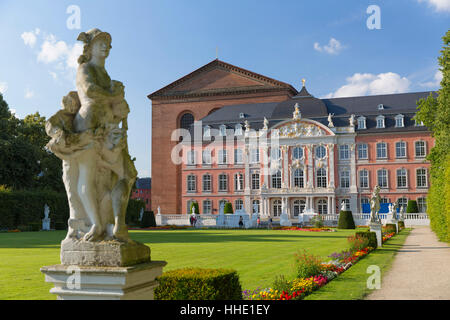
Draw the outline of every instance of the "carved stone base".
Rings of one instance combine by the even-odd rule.
[[[50,293],[57,295],[58,300],[154,300],[154,289],[158,286],[158,282],[154,279],[163,273],[163,268],[167,263],[164,261],[154,261],[149,263],[137,265],[129,267],[97,267],[57,265],[41,267],[41,272],[45,274],[45,281],[53,283],[55,287],[50,290]]]
[[[377,246],[381,248],[382,246],[382,226],[381,222],[370,222],[369,224],[370,230],[371,232],[375,232],[376,234],[377,242]]]
[[[125,267],[150,262],[150,248],[143,244],[131,240],[127,242],[113,241],[89,242],[88,241],[67,238],[61,242],[61,263],[64,265],[89,266],[104,267]]]

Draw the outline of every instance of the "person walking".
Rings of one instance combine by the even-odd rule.
[[[258,214],[257,221],[257,227],[259,230],[260,226],[261,221],[259,216]]]
[[[273,223],[272,225],[273,222],[272,217],[269,218],[268,229],[272,229],[273,227]]]
[[[243,228],[243,218],[244,217],[240,216],[239,223],[239,228]]]

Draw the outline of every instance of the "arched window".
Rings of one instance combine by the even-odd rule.
[[[194,123],[194,116],[190,113],[186,113],[180,118],[180,122],[179,127],[183,129],[189,130],[190,126]]]
[[[294,187],[303,188],[304,188],[304,173],[302,169],[295,169],[293,177]]]
[[[293,160],[298,160],[303,158],[303,149],[300,147],[296,147],[294,148],[293,148],[292,152],[292,156]]]
[[[319,168],[317,171],[317,187],[320,188],[326,188],[327,186],[327,173],[325,169],[323,168]]]
[[[304,212],[306,205],[306,204],[305,200],[295,200],[293,203],[293,213],[294,217],[296,217],[300,214]]]
[[[420,213],[425,213],[427,212],[427,208],[426,199],[425,197],[420,197],[422,198],[418,198],[417,201],[418,208]]]
[[[323,199],[319,199],[317,205],[318,203],[318,213],[321,214],[327,214],[327,201]]]
[[[281,207],[282,205],[281,200],[274,200],[273,203],[273,216],[280,216],[281,214]]]
[[[272,176],[272,188],[281,188],[282,186],[281,175],[281,171],[279,170],[274,174]]]
[[[235,209],[236,211],[244,209],[243,208],[243,201],[242,199],[239,199],[235,200]]]

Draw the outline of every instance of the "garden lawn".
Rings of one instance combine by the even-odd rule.
[[[348,247],[347,237],[354,234],[356,230],[339,230],[335,232],[314,232],[271,230],[199,230],[188,229],[178,230],[130,231],[131,238],[151,246],[152,260],[163,260],[169,262],[164,271],[186,267],[217,268],[232,268],[238,271],[243,289],[251,289],[269,287],[276,276],[282,274],[288,277],[293,277],[294,253],[300,249],[305,249],[325,259],[330,254]],[[65,237],[67,231],[47,232],[0,233],[0,300],[11,299],[55,299],[56,297],[48,292],[53,285],[44,282],[44,276],[39,270],[41,266],[59,264],[60,241]],[[326,286],[335,285],[340,277]],[[350,269],[357,268],[366,258]],[[349,271],[340,276],[345,277]]]
[[[305,300],[358,300],[362,299],[374,289],[367,288],[367,279],[374,273],[367,273],[367,268],[372,265],[380,266],[382,280],[383,276],[390,268],[397,252],[402,246],[410,232],[411,229],[403,229],[400,233],[384,243],[382,248],[378,248],[362,259],[343,273],[326,285],[305,298]]]

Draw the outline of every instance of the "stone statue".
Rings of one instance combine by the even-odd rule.
[[[259,214],[259,205],[256,203],[254,203],[253,206],[253,213],[255,214]]]
[[[250,125],[247,119],[246,121],[245,119],[244,124],[246,133],[247,132],[251,131],[250,130]]]
[[[355,116],[356,115],[352,114],[349,119],[349,123],[350,127],[354,127],[355,125]]]
[[[84,43],[83,53],[78,60],[79,65],[76,78],[77,92],[71,92],[63,98],[62,109],[49,119],[46,124],[46,132],[52,138],[46,147],[63,160],[63,179],[68,197],[70,212],[69,227],[67,238],[75,241],[98,242],[105,240],[114,240],[131,244],[125,222],[125,217],[131,189],[137,176],[137,172],[128,151],[127,136],[128,124],[127,119],[130,109],[124,97],[124,85],[118,81],[111,80],[105,68],[105,62],[111,48],[111,35],[96,28],[79,34],[78,39]]]
[[[295,109],[295,111],[293,113],[293,119],[296,120],[300,120],[301,118],[301,113],[299,109],[299,105],[297,102],[294,107]]]
[[[50,223],[51,219],[49,217],[50,210],[48,205],[46,204],[45,203],[44,210],[44,219],[42,221],[42,230],[47,231],[51,230],[50,229]]]
[[[195,206],[192,206],[192,212],[191,210],[192,215],[195,215],[196,213]]]
[[[161,215],[161,209],[159,205],[157,209],[157,214],[160,215]]]
[[[380,220],[378,214],[378,213],[380,209],[380,198],[379,194],[380,188],[377,184],[375,187],[370,199],[371,214],[370,219],[371,222],[379,222]]]
[[[265,116],[264,118],[264,125],[263,130],[266,130],[267,132],[268,128],[269,122]]]
[[[334,126],[332,118],[334,115],[334,114],[329,113],[328,118],[328,127],[333,128]]]
[[[346,205],[345,201],[342,201],[341,206],[341,211],[346,211]]]
[[[144,212],[144,208],[141,208],[139,215],[139,221],[142,221]]]
[[[224,205],[225,207],[224,202],[221,202],[219,208],[219,214],[223,215],[224,213]]]

